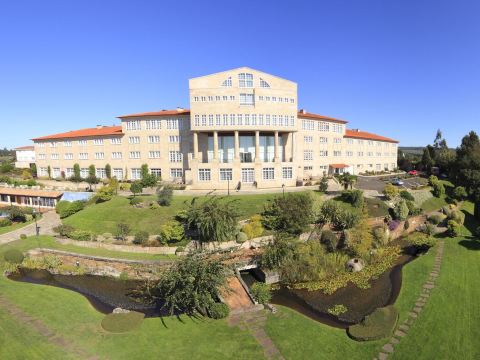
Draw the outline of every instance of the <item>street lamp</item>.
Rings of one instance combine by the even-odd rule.
[[[285,184],[282,184],[282,187],[283,197],[285,197]]]
[[[32,214],[35,221],[36,236],[38,237],[39,235],[39,228],[37,222],[37,213],[36,209],[33,209],[33,214]]]

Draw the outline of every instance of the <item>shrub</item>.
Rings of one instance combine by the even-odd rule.
[[[433,175],[432,175],[428,178],[428,182],[430,186],[433,186],[434,184],[439,182],[438,177]]]
[[[461,211],[457,210],[453,210],[449,215],[448,217],[449,219],[457,222],[458,224],[463,225],[464,223],[465,218],[465,214]]]
[[[96,241],[96,235],[89,231],[83,230],[75,230],[71,232],[69,237],[72,239],[79,241]]]
[[[466,197],[467,199],[468,194],[466,190],[463,186],[459,186],[455,188],[453,192],[455,199],[460,200],[460,201],[465,199]]]
[[[236,242],[239,243],[243,243],[249,239],[248,235],[247,234],[243,232],[240,232],[236,234]]]
[[[358,213],[348,209],[341,209],[335,213],[332,219],[332,223],[335,228],[339,230],[350,229],[357,225],[360,220],[360,216]]]
[[[130,226],[128,224],[124,223],[118,223],[116,227],[115,236],[118,239],[125,241],[131,230]]]
[[[65,218],[74,214],[80,211],[84,208],[85,204],[83,201],[75,201],[71,202],[62,200],[57,203],[56,208],[56,212],[59,214],[60,218]]]
[[[328,252],[333,252],[337,249],[338,243],[339,241],[337,236],[330,230],[327,229],[322,231],[320,239],[320,243],[323,244]]]
[[[264,230],[264,229],[261,222],[261,216],[259,215],[255,215],[250,218],[250,222],[246,224],[242,227],[242,232],[244,232],[248,237],[248,239],[259,237],[263,234]]]
[[[7,208],[6,207],[5,212],[8,213],[8,217],[11,221],[18,222],[24,222],[26,221],[26,217],[25,212],[22,208],[15,206],[11,206]]]
[[[177,248],[175,252],[175,254],[181,253],[185,251],[185,247],[181,246],[177,247]]]
[[[6,262],[13,264],[20,264],[23,262],[24,258],[24,256],[22,252],[17,249],[8,249],[4,254],[3,256]]]
[[[6,218],[0,218],[0,227],[4,227],[12,225],[12,221],[10,219]]]
[[[449,220],[447,224],[447,234],[452,237],[455,237],[460,235],[461,231],[461,225],[455,221],[453,220]]]
[[[261,282],[255,282],[252,286],[250,290],[252,295],[257,302],[261,304],[265,304],[269,303],[272,297],[271,290],[270,292],[270,287],[268,284]]]
[[[76,229],[74,227],[69,225],[62,224],[58,226],[53,228],[53,231],[64,237],[70,237],[71,233]]]
[[[164,185],[161,189],[160,186],[157,190],[157,196],[158,204],[161,206],[170,206],[173,199],[173,187],[169,185]]]
[[[130,187],[130,191],[133,193],[134,197],[138,194],[141,193],[142,193],[143,189],[142,183],[140,181],[136,181],[132,183]]]
[[[102,202],[104,202],[108,201],[112,199],[114,194],[115,194],[115,188],[109,185],[105,185],[107,186],[103,186],[98,190],[97,195],[97,199]]]
[[[319,191],[325,193],[328,189],[328,178],[324,175],[321,179],[319,183]]]
[[[162,225],[160,229],[160,233],[157,239],[163,244],[173,243],[181,241],[184,237],[184,226],[176,220],[172,220]]]
[[[408,236],[407,240],[411,245],[420,250],[426,250],[431,247],[435,245],[436,241],[436,239],[435,238],[424,233],[418,232],[416,232]]]
[[[21,234],[20,237],[21,240],[23,240],[27,239],[27,235],[25,234]]]
[[[133,197],[130,201],[130,205],[134,206],[137,205],[141,204],[143,201],[142,199],[137,197]]]
[[[367,316],[358,324],[350,326],[347,331],[348,335],[355,340],[360,341],[364,341],[375,340],[385,338],[390,336],[395,328],[398,320],[398,312],[392,305],[385,307],[376,309],[373,313]]]
[[[346,190],[342,192],[341,197],[342,201],[344,201],[348,203],[357,208],[362,208],[364,204],[364,202],[363,191],[359,190]]]
[[[444,217],[442,215],[438,214],[433,214],[428,217],[428,221],[432,224],[437,225],[441,223],[443,221]]]
[[[398,195],[399,191],[397,187],[391,184],[387,184],[384,189],[383,192],[384,195],[387,200],[391,200],[395,198]]]
[[[149,233],[145,231],[140,231],[136,233],[133,240],[133,243],[138,245],[142,245],[147,243],[149,238]]]
[[[337,316],[348,311],[348,309],[345,305],[341,304],[337,304],[327,310],[328,313],[333,315],[336,316]]]
[[[412,194],[409,191],[405,190],[401,190],[399,194],[401,198],[402,198],[409,201],[415,201],[415,199]]]
[[[400,200],[396,205],[393,210],[394,219],[403,221],[404,220],[408,217],[409,211],[408,205],[407,205],[405,200]]]
[[[131,331],[137,329],[142,324],[145,314],[133,311],[131,311],[127,313],[112,313],[105,316],[101,323],[102,328],[107,331],[113,333],[123,333]]]
[[[374,238],[374,242],[377,248],[378,247],[379,247],[387,245],[389,240],[389,233],[386,228],[382,227],[375,227],[372,232]]]
[[[224,303],[221,303],[217,302],[212,304],[211,304],[208,309],[208,314],[210,318],[217,319],[221,319],[226,318],[229,314],[230,310],[228,306]]]
[[[129,183],[121,183],[120,186],[120,190],[123,191],[129,191],[131,186],[131,184]]]
[[[444,185],[440,182],[436,182],[433,184],[433,188],[432,192],[434,196],[439,198],[445,195],[445,189]]]

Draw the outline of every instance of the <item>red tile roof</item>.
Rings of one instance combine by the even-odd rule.
[[[357,130],[351,130],[347,129],[345,134],[344,137],[349,138],[355,138],[369,140],[383,141],[384,142],[398,143],[399,141],[389,138],[363,131]]]
[[[336,168],[340,169],[348,167],[348,165],[344,164],[330,164],[329,166],[332,168]]]
[[[34,146],[28,145],[30,146],[23,146],[15,148],[13,149],[16,150],[34,150]]]
[[[57,191],[52,191],[36,190],[30,189],[12,188],[8,188],[0,187],[0,194],[5,195],[27,196],[36,197],[41,196],[39,197],[58,198],[63,195],[63,192]]]
[[[149,112],[131,114],[127,115],[119,116],[117,117],[122,119],[124,118],[137,117],[160,116],[164,116],[181,115],[189,115],[191,110],[187,109],[182,109],[178,108],[180,109],[168,110],[164,110]]]
[[[72,138],[83,137],[88,137],[116,135],[122,135],[122,126],[101,126],[103,127],[89,128],[77,130],[61,133],[40,137],[32,139],[34,141],[43,140]]]
[[[320,114],[310,113],[303,109],[302,109],[298,111],[298,117],[301,118],[306,118],[311,119],[322,120],[339,123],[345,124],[349,122],[344,120],[343,120],[325,116]]]

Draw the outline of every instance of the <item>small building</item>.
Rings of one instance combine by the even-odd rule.
[[[15,167],[18,168],[31,168],[32,164],[35,164],[36,159],[35,157],[35,153],[34,146],[24,146],[13,149],[16,151],[16,158]]]
[[[4,205],[8,206],[12,205],[17,206],[27,206],[37,208],[54,208],[62,196],[64,192],[56,191],[50,191],[27,189],[3,187],[0,187],[0,206]]]

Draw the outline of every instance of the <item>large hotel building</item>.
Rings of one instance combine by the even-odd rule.
[[[142,164],[147,164],[151,172],[168,181],[184,182],[190,189],[223,189],[236,187],[240,185],[242,189],[254,187],[263,188],[298,185],[304,181],[330,173],[348,172],[354,174],[395,169],[397,162],[397,140],[362,131],[346,129],[347,121],[299,110],[297,106],[297,83],[246,67],[189,79],[190,110],[180,108],[119,116],[121,126],[100,126],[35,138],[34,142],[37,168],[39,177],[47,177],[49,171],[52,178],[72,176],[74,164],[79,164],[83,178],[88,175],[88,167],[93,163],[98,177],[104,178],[106,164],[110,164],[113,176],[123,180],[140,179]]]

